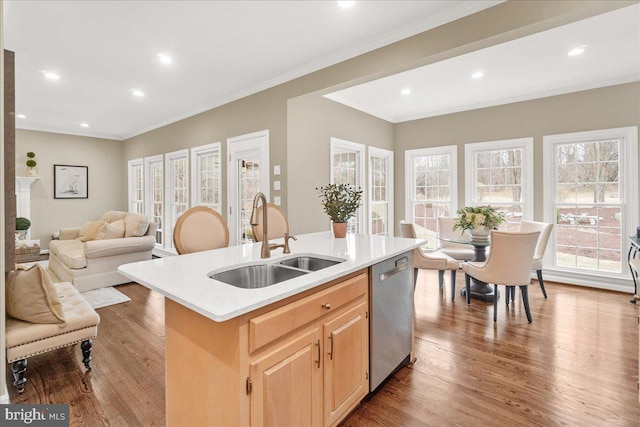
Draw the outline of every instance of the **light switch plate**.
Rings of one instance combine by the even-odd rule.
[[[274,165],[273,170],[273,174],[276,175],[280,175],[281,171],[280,170],[280,165]]]
[[[279,196],[275,196],[273,200],[274,200],[274,203],[276,206],[280,206],[281,204],[281,197]]]
[[[276,181],[273,181],[274,190],[280,190],[280,181],[278,180],[274,180]]]

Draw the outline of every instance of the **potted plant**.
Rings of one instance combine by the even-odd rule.
[[[28,159],[26,162],[26,166],[28,167],[27,172],[27,176],[35,176],[37,172],[36,168],[37,164],[36,160],[35,159],[36,154],[33,152],[27,152],[27,155]]]
[[[457,211],[458,219],[454,225],[453,230],[459,230],[457,229],[467,230],[471,233],[472,239],[479,240],[485,240],[489,237],[491,230],[497,229],[498,226],[506,221],[504,214],[496,208],[491,206],[478,206],[474,207],[466,207],[462,208]]]
[[[26,239],[26,235],[28,230],[30,227],[31,223],[29,219],[22,217],[17,217],[16,220],[16,224],[15,228],[16,232],[16,236],[19,240],[23,240]]]
[[[347,221],[354,216],[361,204],[362,190],[358,190],[347,184],[330,184],[315,189],[319,192],[322,205],[325,212],[330,218],[333,224],[334,237],[338,238],[345,238],[347,229]]]

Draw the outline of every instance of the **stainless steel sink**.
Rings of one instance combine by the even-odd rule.
[[[217,273],[211,274],[210,278],[216,280],[241,288],[251,289],[267,287],[308,273],[308,271],[299,270],[276,264],[270,264],[266,265],[254,265],[242,267]]]
[[[323,269],[340,263],[345,260],[338,260],[314,257],[312,256],[301,256],[299,257],[292,258],[279,262],[283,265],[301,269],[311,271],[315,271]]]

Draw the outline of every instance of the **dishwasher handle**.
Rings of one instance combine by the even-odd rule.
[[[379,275],[379,282],[382,282],[387,279],[402,271],[406,270],[408,266],[408,257],[403,257],[395,262],[395,267],[392,269]]]

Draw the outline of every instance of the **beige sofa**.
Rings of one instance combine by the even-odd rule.
[[[156,242],[155,238],[156,224],[143,215],[117,211],[108,211],[97,221],[88,222],[83,227],[60,229],[59,240],[52,240],[49,245],[49,266],[62,282],[71,282],[80,292],[130,282],[130,280],[119,274],[116,269],[123,264],[151,259],[151,254]]]

